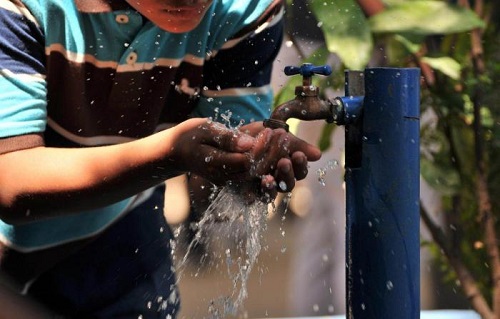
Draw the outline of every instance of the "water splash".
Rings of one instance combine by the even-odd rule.
[[[241,119],[237,124],[233,126],[232,122],[236,122],[236,120],[232,119],[233,115],[233,113],[229,110],[225,110],[223,113],[217,106],[214,110],[214,114],[213,118],[209,118],[209,121],[213,121],[218,122],[224,124],[225,127],[235,132],[236,132],[245,124],[245,120]]]
[[[333,160],[329,160],[324,167],[318,169],[317,171],[318,181],[322,186],[326,186],[326,182],[325,179],[326,173],[330,170],[334,170],[338,168],[339,167],[339,163],[338,160],[332,159]]]
[[[224,264],[229,279],[232,284],[232,291],[229,296],[223,296],[211,301],[208,307],[209,318],[224,318],[235,315],[243,308],[243,303],[248,296],[247,282],[263,246],[263,235],[267,229],[268,205],[260,201],[247,202],[241,189],[237,190],[232,186],[227,186],[216,192],[209,206],[198,223],[194,224],[195,232],[194,239],[190,242],[184,255],[178,262],[178,280],[180,280],[189,260],[190,254],[194,247],[199,244],[210,246],[211,235],[213,230],[223,238],[231,237],[236,235],[239,239],[232,248],[225,248],[219,256],[210,256],[215,259],[208,266],[212,268],[220,268],[218,262]],[[225,230],[229,234],[222,234]],[[273,206],[274,210],[278,209]]]

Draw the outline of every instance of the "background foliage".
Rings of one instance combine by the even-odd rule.
[[[335,72],[330,77],[315,77],[315,84],[321,87],[323,92],[328,88],[343,89],[345,69],[362,70],[369,66],[420,67],[422,72],[421,121],[421,173],[426,182],[439,192],[443,203],[439,216],[432,216],[422,207],[421,217],[433,235],[433,241],[425,244],[431,249],[444,270],[444,280],[458,282],[474,308],[485,318],[500,318],[500,257],[498,251],[498,230],[497,221],[500,211],[500,180],[500,67],[499,4],[494,0],[470,1],[392,0],[388,1],[368,0],[310,0],[307,7],[316,17],[325,45],[306,57],[304,61],[318,65],[330,63],[332,55],[339,58],[341,64],[334,65]],[[276,106],[293,98],[294,87],[301,84],[301,78],[292,78],[276,97]],[[326,125],[322,137],[318,142],[323,149],[328,148],[333,125]],[[293,41],[295,34],[290,32],[289,36]],[[289,19],[294,19],[293,14],[289,14]],[[295,4],[289,1],[289,8]]]

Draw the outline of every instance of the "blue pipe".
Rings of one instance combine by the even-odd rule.
[[[415,68],[369,68],[364,71],[364,90],[347,78],[346,95],[364,95],[362,117],[358,122],[346,124],[346,193],[347,215],[346,261],[347,273],[347,319],[413,319],[420,318],[420,253],[419,230],[419,136],[420,70]],[[352,92],[353,88],[359,92]]]

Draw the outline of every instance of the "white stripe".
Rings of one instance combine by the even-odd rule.
[[[199,66],[203,66],[205,61],[204,62],[204,58],[202,58],[195,56],[191,54],[186,54],[184,57],[183,61],[195,65]],[[158,59],[161,60],[163,59]]]
[[[152,63],[148,62],[128,64],[123,64],[118,66],[117,69],[118,72],[130,72],[135,71],[150,70],[154,68],[159,66],[164,67],[178,67],[182,62],[186,62],[198,66],[203,66],[204,62],[204,59],[195,56],[190,54],[186,54],[184,59],[173,59],[161,58],[156,60]]]
[[[250,34],[247,34],[242,37],[233,39],[230,40],[225,43],[224,44],[221,48],[223,50],[233,48],[235,46],[248,36]]]
[[[115,68],[119,64],[115,61],[99,61],[95,56],[88,54],[83,54],[69,51],[61,44],[57,43],[46,47],[45,51],[47,56],[49,56],[51,52],[56,52],[60,53],[69,61],[77,63],[82,63],[87,62],[92,64],[100,68]]]
[[[220,90],[206,90],[202,91],[202,95],[209,98],[222,97],[245,96],[260,94],[267,94],[271,92],[271,86],[269,85],[256,88],[250,87],[252,88],[236,88]]]
[[[255,34],[257,34],[263,31],[264,29],[269,28],[275,25],[283,18],[284,14],[284,8],[281,8],[280,12],[274,16],[271,20],[264,23],[255,30]]]
[[[31,12],[24,7],[20,6],[16,6],[13,2],[6,0],[0,0],[0,8],[19,14],[23,15],[25,17],[30,21],[34,23],[38,28],[40,26],[39,25],[37,21],[31,13]]]
[[[53,120],[51,118],[47,118],[47,123],[52,129],[65,138],[72,142],[80,144],[86,146],[98,146],[112,144],[117,144],[124,143],[136,140],[136,138],[133,138],[121,136],[105,135],[88,137],[84,137],[76,135],[68,131],[58,124]],[[171,123],[162,123],[157,126],[154,133],[171,128],[177,124]]]
[[[106,61],[98,60],[94,55],[88,54],[84,54],[68,51],[62,44],[56,43],[58,44],[53,44],[46,48],[46,53],[48,56],[52,52],[57,52],[61,54],[69,61],[76,63],[89,63],[98,68],[112,68],[117,69],[118,72],[126,72],[148,70],[158,66],[165,67],[178,67],[183,61],[197,66],[203,66],[204,62],[204,59],[191,54],[187,54],[181,59],[160,58],[152,62],[136,63],[119,65],[118,61]]]
[[[11,78],[19,80],[26,82],[41,82],[45,80],[45,75],[39,74],[16,74],[11,71],[7,69],[0,69],[0,75],[1,75],[6,78]]]
[[[275,25],[283,18],[284,14],[284,8],[282,8],[278,14],[273,17],[271,21],[269,21],[265,22],[261,25],[254,31],[239,38],[228,40],[222,47],[222,49],[229,49],[235,46],[240,42],[251,34],[257,34],[268,28],[269,28]]]
[[[62,136],[71,141],[82,145],[89,146],[98,146],[108,144],[116,144],[128,142],[135,140],[136,139],[128,137],[120,136],[109,136],[103,135],[101,136],[83,137],[76,135],[66,130],[50,118],[47,119],[47,124],[58,133]]]

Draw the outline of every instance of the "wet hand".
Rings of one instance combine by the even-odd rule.
[[[308,173],[308,161],[318,161],[322,154],[317,147],[308,143],[289,133],[282,129],[263,129],[261,122],[250,124],[242,128],[250,134],[255,135],[255,144],[250,152],[250,156],[252,160],[252,175],[261,177],[261,187],[263,192],[267,194],[269,198],[274,198],[278,192],[289,192],[294,188],[296,180],[304,179]]]
[[[249,153],[255,143],[255,138],[245,133],[235,130],[231,130],[221,124],[205,119],[197,118],[188,120],[177,125],[174,129],[173,144],[169,152],[168,161],[172,164],[181,172],[189,172],[201,176],[218,185],[223,185],[228,181],[248,180],[251,179],[249,171],[251,167]]]

